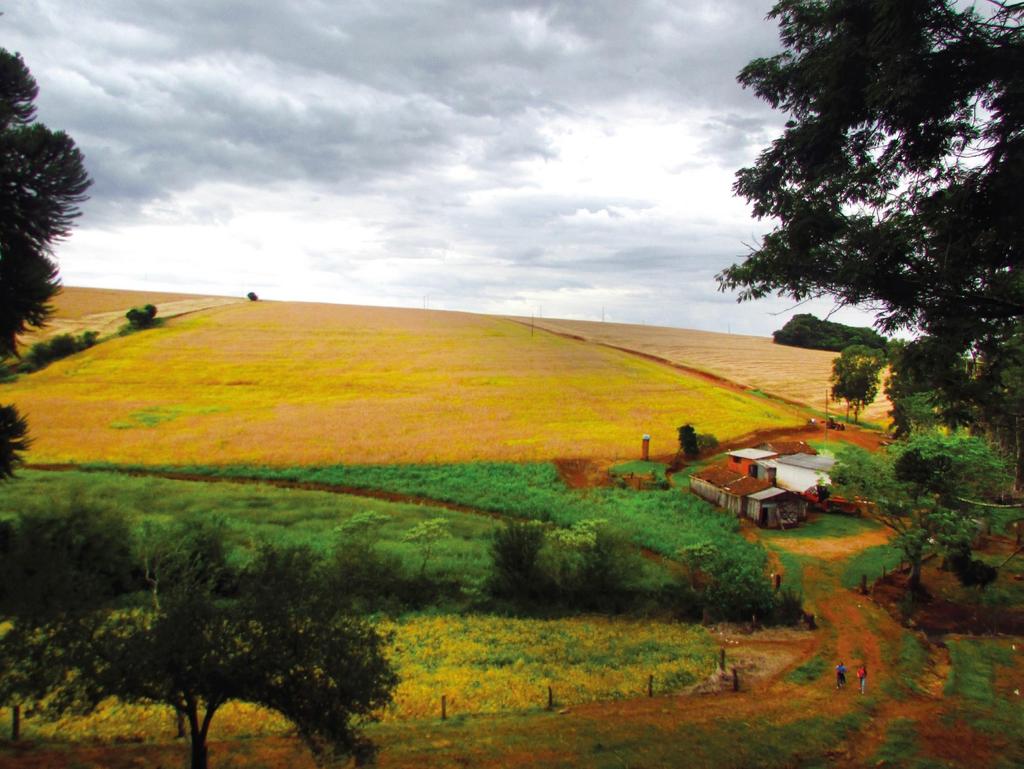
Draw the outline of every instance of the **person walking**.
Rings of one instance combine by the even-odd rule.
[[[836,688],[841,689],[845,687],[846,681],[846,667],[843,661],[841,661],[836,667]]]
[[[862,663],[858,669],[857,674],[859,681],[860,693],[862,694],[866,693],[867,671],[866,663]]]

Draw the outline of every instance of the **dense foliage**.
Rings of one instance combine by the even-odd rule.
[[[920,432],[882,452],[874,453],[851,447],[844,450],[831,474],[836,493],[851,499],[858,498],[870,501],[874,517],[897,533],[893,541],[911,567],[910,584],[913,589],[919,587],[922,560],[929,550],[938,550],[960,559],[967,557],[978,529],[978,521],[990,516],[985,501],[999,495],[1010,482],[1005,465],[984,439],[959,433]]]
[[[739,75],[740,82],[790,118],[782,135],[763,151],[754,166],[739,171],[734,190],[753,204],[754,215],[780,222],[744,263],[731,266],[718,277],[722,289],[739,289],[744,300],[779,292],[797,299],[829,295],[841,304],[861,304],[878,311],[882,330],[910,329],[920,333],[896,354],[889,388],[897,431],[905,435],[919,417],[983,431],[1016,461],[1016,486],[1024,490],[1024,371],[1021,324],[1024,313],[1024,197],[1018,194],[1024,179],[1024,4],[995,0],[980,5],[931,0],[781,0],[769,15],[780,23],[783,52],[750,62]]]
[[[462,505],[514,519],[552,524],[566,532],[548,536],[544,543],[541,573],[557,578],[538,582],[537,590],[555,605],[580,605],[611,610],[624,605],[623,597],[634,593],[640,565],[630,567],[635,575],[625,575],[605,601],[584,585],[584,577],[614,553],[624,553],[623,543],[641,547],[676,561],[689,549],[715,545],[724,557],[704,564],[711,579],[700,584],[697,595],[669,597],[664,603],[677,606],[688,617],[699,617],[706,605],[714,615],[735,619],[749,619],[752,613],[768,617],[761,583],[767,589],[765,549],[742,538],[736,518],[722,514],[697,497],[676,490],[640,492],[613,488],[597,488],[581,492],[567,487],[553,464],[476,463],[460,465],[391,465],[282,468],[243,466],[194,466],[163,469],[213,477],[265,479],[379,491]],[[733,578],[724,574],[732,561],[740,564],[742,584],[754,586],[758,612],[751,612],[748,597],[729,592],[724,586]],[[718,580],[723,588],[706,593],[704,588]],[[502,576],[490,584],[502,584]]]
[[[4,521],[0,533],[2,580],[0,612],[10,625],[0,640],[0,664],[5,674],[1,693],[7,702],[46,701],[53,710],[94,708],[112,695],[126,702],[160,703],[173,707],[189,725],[192,769],[206,768],[206,741],[214,714],[233,699],[262,705],[287,717],[317,756],[344,755],[364,747],[354,725],[387,703],[397,679],[383,652],[385,637],[355,614],[347,591],[339,589],[332,559],[307,547],[260,547],[243,563],[232,562],[222,527],[215,521],[188,520],[132,531],[126,518],[111,509],[72,500],[66,509],[33,512]]]
[[[847,402],[847,417],[852,407],[855,423],[862,409],[874,401],[879,389],[879,378],[886,359],[883,351],[859,345],[854,345],[843,350],[842,354],[833,361],[830,395],[833,400]]]
[[[780,222],[745,262],[728,268],[720,276],[722,288],[739,288],[746,299],[781,291],[797,300],[828,294],[843,304],[871,304],[879,309],[883,329],[913,326],[966,343],[1024,315],[1024,288],[1020,274],[1024,201],[1018,193],[1024,179],[1024,40],[1021,3],[991,3],[985,11],[946,0],[780,0],[769,16],[779,21],[783,52],[750,62],[739,75],[740,83],[790,117],[783,134],[762,152],[754,166],[739,171],[734,190],[753,204],[755,216]]]
[[[153,304],[148,304],[141,307],[137,307],[129,309],[125,316],[128,322],[127,327],[131,330],[137,330],[147,328],[154,325],[157,313],[157,309]]]
[[[19,55],[0,49],[0,189],[4,190],[0,198],[0,359],[17,354],[17,336],[29,328],[41,326],[50,312],[49,301],[58,290],[57,268],[51,257],[52,247],[68,234],[90,183],[79,151],[71,138],[62,132],[54,132],[35,121],[35,101],[39,88]],[[0,480],[11,475],[20,451],[24,449],[25,431],[16,411],[4,405],[0,425]]]
[[[69,334],[59,334],[48,340],[35,343],[30,347],[18,369],[22,372],[32,372],[43,368],[51,363],[87,349],[95,345],[99,334],[94,331],[86,331],[76,336]]]
[[[831,321],[819,319],[811,314],[796,314],[783,327],[772,334],[774,343],[805,348],[839,352],[852,345],[857,345],[884,350],[887,344],[887,339],[869,327],[855,327]]]

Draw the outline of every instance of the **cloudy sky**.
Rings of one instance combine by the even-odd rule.
[[[730,194],[733,175],[779,132],[783,119],[736,85],[735,75],[749,59],[777,51],[777,28],[765,19],[771,0],[726,0],[527,2],[495,0],[292,0],[280,3],[216,0],[21,0],[2,9],[0,46],[22,53],[40,86],[39,118],[49,126],[69,131],[83,151],[94,185],[75,234],[57,249],[65,284],[241,295],[253,289],[262,297],[595,319],[765,334],[783,325],[790,302],[781,300],[742,304],[717,291],[714,274],[743,255],[768,225],[751,219],[746,203]],[[864,324],[868,317],[850,310],[835,318]],[[832,309],[824,302],[797,311]]]

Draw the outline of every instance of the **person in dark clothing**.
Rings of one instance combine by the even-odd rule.
[[[839,689],[845,687],[846,681],[846,665],[841,661],[836,667],[836,688]]]

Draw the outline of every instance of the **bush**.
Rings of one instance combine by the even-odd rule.
[[[98,333],[94,331],[86,331],[76,337],[69,334],[58,334],[49,340],[35,343],[26,354],[18,370],[25,373],[30,373],[41,369],[53,362],[94,346],[98,338]]]
[[[695,458],[699,453],[699,449],[696,430],[691,424],[686,424],[677,428],[679,444],[680,449],[687,458]]]
[[[148,304],[142,307],[136,307],[129,310],[126,314],[128,325],[131,330],[137,330],[147,328],[153,325],[157,313],[157,309],[153,304]]]
[[[776,596],[772,616],[773,624],[790,625],[796,625],[803,619],[804,613],[801,595],[788,588],[780,591]]]
[[[587,520],[566,529],[555,529],[546,533],[538,523],[512,522],[495,534],[492,546],[494,569],[489,585],[492,595],[523,605],[538,605],[600,611],[607,610],[619,611],[631,606],[639,591],[634,587],[632,576],[640,572],[635,549],[617,532],[610,530],[599,521]]]
[[[972,558],[969,549],[950,556],[948,560],[950,567],[962,585],[969,587],[976,586],[983,590],[998,577],[998,569],[980,560]]]
[[[534,601],[546,592],[545,578],[540,568],[540,553],[545,541],[542,527],[535,523],[509,521],[504,528],[496,530],[491,545],[491,553],[493,560],[493,571],[489,583],[490,592],[497,597],[510,599],[514,601]]]
[[[726,550],[716,543],[703,543],[683,550],[680,554],[688,570],[689,587],[700,596],[702,609],[714,619],[747,621],[754,617],[762,621],[773,619],[776,602],[769,581],[765,575],[766,553],[762,546],[740,540]]]
[[[697,447],[699,452],[702,453],[717,448],[719,444],[719,442],[716,436],[712,434],[704,434],[698,433],[696,436]]]

